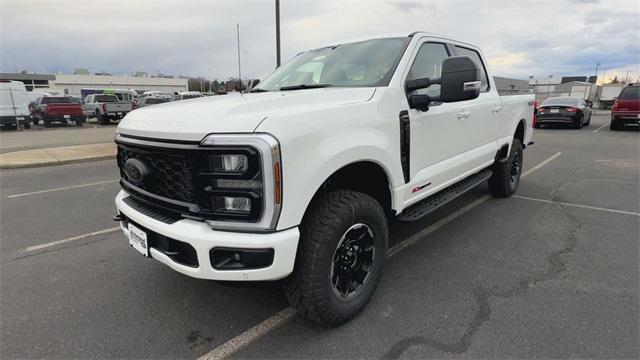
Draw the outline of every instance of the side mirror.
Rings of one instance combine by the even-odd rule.
[[[458,56],[445,59],[442,65],[442,73],[440,81],[441,89],[440,101],[445,102],[456,102],[474,99],[478,97],[481,89],[480,70],[476,62],[467,56]]]
[[[481,75],[479,67],[472,58],[465,56],[449,57],[443,61],[441,78],[432,79],[426,78],[407,80],[405,84],[405,89],[407,93],[420,89],[426,88],[437,84],[441,86],[441,93],[439,97],[430,97],[427,95],[421,95],[415,94],[409,96],[409,103],[410,107],[421,111],[427,111],[429,107],[430,102],[434,101],[445,102],[455,102],[474,99],[479,96],[481,89]]]

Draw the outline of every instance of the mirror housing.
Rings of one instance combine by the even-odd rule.
[[[432,99],[427,95],[411,95],[409,98],[409,104],[410,108],[416,109],[420,111],[426,111],[429,109],[429,105]]]
[[[441,87],[441,92],[439,100],[443,102],[456,102],[474,99],[479,96],[481,88],[481,75],[480,70],[477,64],[471,57],[465,56],[457,56],[444,59],[442,66],[442,73],[440,81]]]

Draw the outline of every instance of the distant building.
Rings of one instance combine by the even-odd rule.
[[[61,75],[55,75],[55,79],[50,86],[59,89],[63,89],[65,93],[72,94],[80,94],[80,89],[85,88],[114,88],[144,91],[150,91],[179,92],[188,90],[187,79],[182,79],[163,77],[154,77],[122,76],[106,75],[89,75],[63,74]]]
[[[75,75],[89,75],[90,73],[88,69],[80,68],[76,69],[74,69],[72,73]]]
[[[530,85],[528,80],[516,79],[501,77],[494,76],[494,80],[496,85],[497,91],[502,95],[517,94],[528,93],[532,92]]]
[[[561,79],[561,83],[563,84],[571,82],[588,82],[592,84],[595,84],[597,80],[597,76],[568,76],[566,77],[562,77]]]
[[[50,87],[50,82],[55,80],[55,75],[45,74],[23,73],[0,73],[0,80],[6,80],[19,81],[24,83],[27,91],[31,91],[43,89]]]
[[[79,95],[82,88],[113,88],[146,91],[154,90],[168,92],[179,92],[188,90],[186,79],[169,78],[167,77],[160,78],[87,74],[83,75],[75,74],[41,74],[19,73],[0,73],[0,79],[7,80],[19,81],[24,83],[27,91],[41,91],[56,94],[60,94]]]

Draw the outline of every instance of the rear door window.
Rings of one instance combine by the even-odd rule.
[[[459,46],[455,46],[456,51],[458,55],[468,56],[472,58],[477,64],[480,69],[481,73],[481,91],[484,92],[488,91],[489,87],[489,81],[486,69],[478,52],[474,50],[467,48]]]

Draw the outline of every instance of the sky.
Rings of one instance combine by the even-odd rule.
[[[30,71],[39,73],[70,72],[76,68],[88,68],[93,72],[105,71],[116,74],[127,74],[135,71],[204,77],[223,80],[238,74],[236,38],[236,24],[240,25],[241,68],[243,78],[263,78],[275,68],[275,0],[182,0],[91,1],[87,0],[0,0],[0,72]],[[599,76],[625,78],[628,70],[630,82],[640,79],[640,2],[623,0],[455,1],[325,1],[281,0],[281,38],[283,63],[301,51],[351,39],[383,34],[409,33],[419,30],[441,34],[480,46],[488,59],[494,75],[526,79],[531,75],[539,77],[582,75],[593,75],[597,61],[601,63],[598,72]]]

